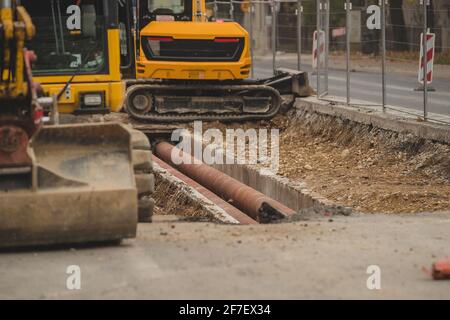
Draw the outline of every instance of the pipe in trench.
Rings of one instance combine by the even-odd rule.
[[[295,211],[272,199],[216,169],[204,164],[196,164],[193,157],[184,153],[184,152],[166,142],[160,142],[156,147],[156,155],[164,161],[168,163],[184,174],[191,178],[223,199],[247,214],[252,218],[261,223],[269,223],[283,219],[295,213]],[[179,165],[174,164],[172,160],[172,154],[180,155],[181,159],[190,159],[191,161],[183,163]]]

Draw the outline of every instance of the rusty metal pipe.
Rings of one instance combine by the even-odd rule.
[[[161,142],[156,147],[156,155],[160,158],[217,195],[242,211],[260,223],[268,223],[285,218],[295,213],[293,210],[236,180],[209,166],[204,164],[194,164],[194,158],[190,155],[183,154],[183,152],[170,144],[166,142]],[[172,154],[180,154],[183,159],[191,159],[190,163],[183,163],[179,165],[175,165],[172,161]]]

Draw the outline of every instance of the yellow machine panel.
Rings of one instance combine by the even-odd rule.
[[[101,113],[102,108],[106,112],[117,112],[122,109],[125,95],[125,86],[122,80],[120,68],[119,39],[119,30],[109,30],[107,34],[107,55],[108,73],[102,74],[70,75],[51,75],[45,76],[39,75],[35,77],[36,81],[40,83],[46,94],[51,96],[60,94],[59,103],[61,113],[77,113],[77,111],[83,110],[84,98],[87,94],[101,96],[102,102],[95,106],[95,113]],[[88,113],[88,105],[84,110]]]
[[[211,22],[183,22],[157,21],[151,23],[141,30],[141,54],[138,58],[137,65],[137,78],[149,78],[191,80],[231,80],[244,79],[249,77],[251,65],[249,38],[247,31],[239,25],[235,23]],[[153,55],[157,49],[162,46],[175,46],[177,42],[182,46],[192,46],[192,51],[196,50],[196,44],[215,54],[213,46],[230,47],[236,55],[233,59],[226,55],[221,59],[205,57],[202,59],[193,57],[186,62],[182,56],[175,60],[171,57],[167,59],[161,58],[152,59],[148,56]]]
[[[121,31],[118,24],[118,4],[103,0],[83,0],[76,2],[69,0],[49,0],[43,1],[25,0],[21,1],[32,17],[37,29],[37,35],[29,44],[30,48],[36,52],[38,60],[34,62],[33,67],[36,81],[40,83],[46,95],[57,95],[60,112],[66,113],[85,114],[116,112],[122,110],[125,94],[125,87],[123,80],[121,66],[122,52]]]

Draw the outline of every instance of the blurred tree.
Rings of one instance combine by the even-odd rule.
[[[392,47],[387,49],[389,49],[401,51],[410,49],[407,43],[407,35],[404,15],[403,10],[403,0],[391,0],[389,9],[390,15],[390,22],[392,26],[392,32],[393,38]]]
[[[344,4],[347,0],[330,0],[330,13],[331,11],[330,20],[330,25],[333,26],[340,25],[344,26],[345,24]],[[303,0],[304,12],[312,13],[312,14],[309,14],[304,17],[305,24],[316,24],[316,17],[313,13],[317,11],[317,0]]]

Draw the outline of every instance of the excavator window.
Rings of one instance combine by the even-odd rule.
[[[106,19],[102,0],[45,0],[41,1],[29,0],[23,0],[22,3],[30,14],[37,29],[37,35],[27,46],[36,52],[38,59],[33,66],[34,75],[52,75],[77,73],[82,74],[95,74],[102,73],[107,66]]]
[[[136,23],[135,19],[136,19],[132,0],[123,0],[118,3],[118,13],[120,41],[121,68],[122,76],[126,78],[133,78],[135,75],[135,54],[134,37],[133,35],[135,31]]]
[[[141,20],[141,27],[142,27],[153,21],[192,21],[193,9],[192,0],[139,0],[139,8]]]
[[[149,0],[148,3],[148,7],[150,12],[156,14],[160,13],[163,14],[167,14],[171,15],[180,14],[184,12],[185,11],[184,0]]]

